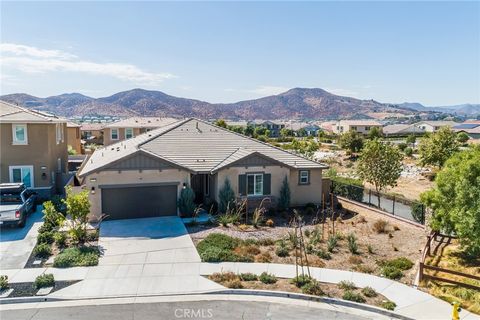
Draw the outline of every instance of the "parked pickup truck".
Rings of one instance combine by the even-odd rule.
[[[21,183],[4,183],[0,185],[0,225],[12,224],[21,228],[25,226],[26,221],[28,214],[36,210],[37,194],[29,190]]]

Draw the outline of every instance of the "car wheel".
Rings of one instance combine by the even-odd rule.
[[[17,225],[19,228],[23,228],[24,227],[26,223],[26,219],[27,219],[25,215],[18,223]]]

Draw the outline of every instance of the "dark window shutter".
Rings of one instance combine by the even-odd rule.
[[[271,193],[271,174],[264,174],[263,177],[263,194],[266,195],[270,195]]]
[[[246,175],[239,175],[238,178],[238,193],[241,195],[246,195]]]

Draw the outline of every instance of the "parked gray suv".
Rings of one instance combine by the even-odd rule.
[[[38,197],[36,193],[26,188],[23,183],[4,183],[0,185],[0,225],[15,225],[21,228],[25,226],[27,215],[36,210],[36,204]]]

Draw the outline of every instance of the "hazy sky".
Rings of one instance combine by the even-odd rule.
[[[123,2],[33,2],[1,2],[1,94],[23,92],[42,97],[69,92],[79,92],[95,98],[138,87],[163,91],[169,94],[215,102],[229,102],[254,98],[282,92],[293,87],[319,87],[337,94],[388,102],[416,101],[428,105],[442,105],[466,103],[480,103],[480,2],[284,2],[209,3]]]

